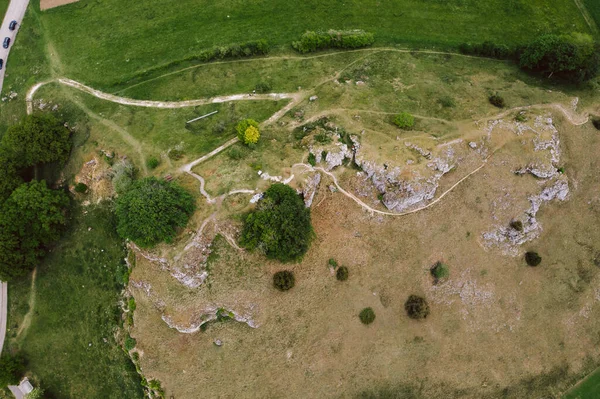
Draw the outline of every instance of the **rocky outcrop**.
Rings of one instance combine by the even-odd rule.
[[[305,205],[307,208],[311,207],[319,185],[321,181],[321,174],[316,172],[312,177],[308,177],[304,186],[302,193],[304,199]]]

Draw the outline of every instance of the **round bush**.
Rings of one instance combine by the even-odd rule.
[[[258,122],[252,119],[244,119],[237,124],[236,129],[238,139],[244,144],[255,144],[258,140],[260,136],[259,127]]]
[[[295,283],[295,278],[293,272],[288,270],[284,270],[275,273],[273,277],[273,284],[275,288],[281,291],[286,291],[294,287]]]
[[[159,166],[160,162],[160,161],[157,157],[153,156],[151,156],[151,157],[147,159],[146,164],[149,169],[154,169]]]
[[[526,252],[525,257],[526,263],[530,266],[534,267],[539,265],[540,264],[542,259],[537,252],[529,251],[530,252]]]
[[[414,117],[410,114],[406,112],[402,112],[395,117],[394,122],[395,125],[402,129],[409,129],[413,127],[415,122]]]
[[[505,107],[505,103],[504,99],[500,95],[496,94],[489,96],[489,102],[493,105],[499,108],[503,108]]]
[[[80,182],[75,185],[74,190],[78,193],[84,193],[88,190],[88,186],[85,184]]]
[[[437,280],[435,281],[440,280],[448,277],[449,275],[449,271],[448,266],[439,261],[430,269],[432,276]]]
[[[410,295],[408,299],[405,304],[405,309],[409,317],[413,319],[423,319],[427,317],[430,313],[430,309],[425,299],[419,296],[415,295]]]
[[[592,123],[594,127],[598,130],[600,130],[600,118],[596,118],[592,120]]]
[[[364,308],[359,314],[360,321],[364,324],[366,325],[370,324],[375,320],[376,316],[372,308],[368,307],[369,308]]]
[[[518,220],[515,220],[511,221],[510,225],[513,229],[518,231],[521,232],[523,231],[523,225],[522,221]]]
[[[347,267],[346,266],[342,266],[338,268],[336,272],[336,277],[338,281],[345,281],[347,280],[349,276],[349,272]]]

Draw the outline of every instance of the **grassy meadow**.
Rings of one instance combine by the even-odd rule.
[[[584,4],[588,12],[589,12],[599,28],[600,30],[600,3],[596,0],[583,0],[583,4]]]
[[[596,370],[588,376],[574,387],[565,395],[563,399],[593,399],[597,398],[600,392],[600,370]]]
[[[24,283],[11,284],[8,344],[21,351],[27,361],[27,368],[51,397],[62,398],[142,398],[143,394],[139,377],[134,366],[115,340],[115,332],[120,323],[120,295],[126,281],[125,250],[122,240],[117,236],[110,205],[83,208],[76,206],[72,211],[69,230],[38,268],[34,291],[35,305],[30,314],[30,325],[23,328],[18,336],[14,336],[22,323],[23,312],[30,311],[25,303],[30,297],[30,280],[25,279]]]
[[[316,0],[293,2],[282,0],[257,1],[231,0],[217,2],[205,0],[150,0],[124,4],[121,0],[82,1],[46,11],[40,14],[41,21],[64,66],[64,73],[71,78],[102,88],[108,88],[116,82],[125,81],[145,70],[189,57],[206,48],[262,38],[279,47],[289,48],[291,42],[306,30],[349,29],[362,29],[375,32],[377,45],[395,45],[432,48],[452,48],[463,42],[479,42],[490,40],[511,45],[518,44],[541,33],[554,32],[589,32],[588,28],[574,3],[569,0],[489,0],[454,0],[444,1],[432,0],[358,1],[354,0],[327,2]]]

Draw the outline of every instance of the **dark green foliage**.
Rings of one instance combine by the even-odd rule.
[[[316,164],[316,157],[313,153],[309,153],[308,158],[308,163],[312,166],[314,167]]]
[[[171,149],[168,153],[168,157],[173,160],[178,160],[182,159],[184,155],[184,151],[180,149]]]
[[[219,308],[216,313],[216,321],[218,322],[222,322],[234,319],[234,315],[233,312],[229,311],[224,308]]]
[[[372,308],[368,307],[362,310],[359,314],[359,318],[362,323],[366,325],[370,324],[375,320],[376,316]]]
[[[2,205],[0,211],[0,279],[5,281],[15,277],[21,276],[35,267],[40,259],[45,253],[45,249],[59,238],[61,229],[66,223],[64,212],[69,203],[69,199],[65,193],[48,189],[45,181],[34,181],[20,185]]]
[[[427,317],[430,313],[430,309],[428,304],[425,299],[419,296],[415,295],[410,295],[405,304],[405,309],[409,317],[413,319],[423,319]]]
[[[259,82],[255,87],[255,91],[259,93],[267,93],[271,91],[272,89],[272,87],[270,83],[266,82]]]
[[[276,272],[273,276],[273,284],[275,288],[281,291],[286,291],[294,287],[295,283],[295,278],[293,272],[286,270]]]
[[[14,161],[6,156],[6,152],[0,149],[0,201],[7,198],[17,187],[23,183],[23,179],[18,174],[19,169]]]
[[[176,229],[184,227],[195,208],[194,198],[184,189],[175,183],[157,179],[152,176],[133,183],[132,187],[125,193],[119,196],[116,203],[117,229],[121,237],[132,240],[141,247],[150,247],[162,241],[171,242],[176,234]]]
[[[154,156],[150,156],[146,161],[146,166],[150,169],[154,169],[159,166],[160,162],[159,158],[158,158]]]
[[[333,267],[335,270],[338,266],[338,262],[333,258],[330,258],[328,261],[329,266]]]
[[[87,192],[88,188],[89,187],[85,184],[80,182],[75,185],[74,190],[78,193],[83,193]]]
[[[295,129],[293,134],[295,139],[300,140],[313,131],[319,127],[324,129],[329,120],[326,116],[315,121],[306,123],[306,124],[299,127]]]
[[[527,121],[526,113],[525,111],[521,111],[517,113],[515,117],[515,121],[519,122],[523,122]]]
[[[349,272],[347,267],[346,266],[342,266],[338,268],[336,272],[336,277],[338,281],[345,281],[347,280],[349,276]]]
[[[263,197],[258,203],[256,209],[245,217],[240,243],[244,247],[251,250],[258,249],[264,252],[266,256],[284,262],[298,260],[307,252],[313,234],[310,215],[310,209],[305,206],[304,202],[294,189],[284,184],[275,183],[266,190]]]
[[[232,147],[228,152],[227,154],[230,159],[235,160],[239,160],[245,157],[247,153],[247,151],[245,147],[240,148],[240,147],[235,146],[237,147]]]
[[[507,59],[515,57],[515,51],[511,49],[507,46],[503,44],[497,44],[487,41],[480,44],[476,44],[464,43],[459,46],[459,51],[463,54],[480,56],[499,59]]]
[[[332,139],[328,134],[324,132],[320,132],[314,136],[315,141],[321,144],[326,144],[331,143]]]
[[[592,123],[594,127],[598,130],[600,130],[600,118],[594,118],[593,120],[592,118]]]
[[[414,117],[410,114],[406,112],[403,112],[399,114],[394,118],[394,124],[400,128],[406,130],[410,129],[414,126],[415,120],[414,122]]]
[[[19,356],[14,356],[4,353],[0,358],[0,388],[5,388],[9,385],[16,385],[19,381],[25,372],[25,368],[23,359]]]
[[[455,100],[452,97],[448,96],[443,96],[438,99],[438,103],[443,106],[441,107],[448,108],[452,108],[456,106]]]
[[[431,274],[434,278],[436,283],[439,281],[449,277],[449,270],[447,266],[443,263],[438,261],[430,270]]]
[[[134,312],[135,311],[137,306],[136,307],[136,302],[134,297],[130,297],[128,300],[127,305],[128,309],[130,312]]]
[[[575,82],[583,82],[596,76],[600,67],[600,55],[599,46],[590,35],[576,33],[562,36],[551,34],[542,35],[525,47],[520,56],[519,63],[521,67],[547,75],[552,75]]]
[[[135,339],[128,335],[125,340],[124,342],[124,346],[125,350],[129,352],[130,351],[135,348],[135,347],[137,343],[136,339]]]
[[[332,48],[337,48],[348,49],[365,47],[370,46],[374,43],[374,34],[360,30],[344,31],[329,30],[328,32],[322,32],[308,31],[303,34],[299,40],[292,43],[292,47],[297,51],[303,53],[312,52]]]
[[[71,150],[70,134],[69,130],[60,122],[50,114],[40,114],[38,115],[28,115],[18,124],[10,127],[2,138],[1,145],[3,155],[14,161],[17,167],[27,167],[47,163],[56,162],[65,163]]]
[[[492,95],[488,98],[490,103],[496,107],[501,108],[505,107],[505,101],[503,97],[502,97],[497,93]]]
[[[510,227],[520,232],[523,231],[523,225],[522,221],[518,220],[514,220],[510,222]]]
[[[529,251],[525,253],[525,259],[527,264],[534,267],[539,265],[540,264],[542,259],[537,252]]]

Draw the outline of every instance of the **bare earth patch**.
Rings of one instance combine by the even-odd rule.
[[[42,11],[53,8],[72,3],[79,1],[80,0],[41,0],[40,3],[40,8]]]

